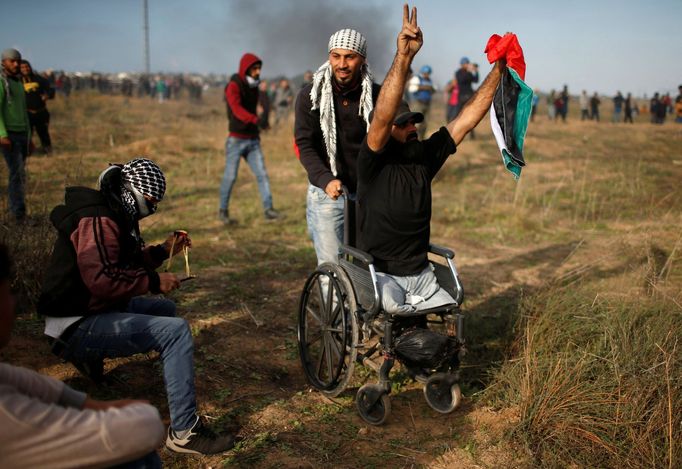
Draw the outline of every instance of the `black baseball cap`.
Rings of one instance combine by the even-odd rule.
[[[411,111],[407,102],[403,100],[400,104],[395,116],[393,124],[398,126],[403,125],[412,120],[416,123],[420,123],[424,121],[424,115],[419,112],[413,112]],[[374,110],[373,109],[369,116],[370,124],[374,116]]]

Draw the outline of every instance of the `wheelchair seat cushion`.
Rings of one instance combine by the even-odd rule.
[[[430,265],[418,274],[407,276],[395,276],[377,271],[377,280],[381,301],[381,307],[387,313],[402,316],[413,314],[424,314],[425,311],[456,303],[450,294],[440,287]]]

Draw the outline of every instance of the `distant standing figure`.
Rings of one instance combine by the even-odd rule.
[[[546,101],[547,107],[548,117],[550,121],[554,121],[556,118],[556,109],[555,105],[556,95],[556,91],[552,89],[547,96]]]
[[[628,122],[633,123],[633,119],[632,115],[633,113],[633,108],[632,97],[631,93],[628,93],[626,99],[625,97],[624,106],[625,114],[624,118],[624,122],[626,123]],[[633,107],[636,108],[636,106]]]
[[[64,73],[62,73],[59,78],[60,87],[62,94],[63,92],[64,97],[68,98],[70,95],[72,87],[72,85],[70,77]]]
[[[9,208],[18,223],[23,221],[26,215],[26,209],[24,197],[25,171],[25,160],[28,155],[30,129],[24,89],[20,79],[20,70],[21,54],[16,49],[7,49],[2,52],[2,69],[0,73],[0,147],[9,170],[8,175]]]
[[[561,101],[561,117],[563,122],[565,122],[567,117],[568,112],[568,108],[570,97],[568,90],[567,85],[564,85],[563,89],[560,95]]]
[[[565,124],[565,119],[564,108],[565,104],[563,96],[563,93],[560,93],[560,94],[556,96],[554,101],[555,115],[555,120],[559,120],[558,119],[560,116],[562,120]]]
[[[533,93],[532,101],[531,116],[531,121],[534,121],[534,118],[537,112],[538,107],[540,98],[538,92],[537,88]]]
[[[675,101],[675,105],[676,123],[682,123],[682,86],[681,84],[678,88],[679,93]]]
[[[253,54],[245,53],[240,60],[239,72],[233,75],[225,88],[229,126],[229,135],[225,144],[226,161],[224,174],[220,188],[220,196],[219,219],[226,225],[233,224],[237,221],[229,216],[229,203],[233,187],[236,182],[240,160],[244,158],[249,165],[256,178],[261,198],[265,218],[269,220],[280,218],[280,213],[273,208],[272,194],[260,144],[259,131],[260,118],[256,115],[259,96],[258,86],[260,78],[262,63],[261,59]]]
[[[419,74],[412,78],[412,88],[417,90],[412,92],[412,106],[415,112],[421,112],[424,116],[424,120],[418,129],[419,138],[423,140],[427,126],[427,121],[431,104],[432,97],[436,90],[431,79],[432,69],[428,64],[421,67]]]
[[[276,90],[274,102],[275,106],[275,124],[279,124],[280,122],[285,120],[288,116],[293,102],[294,96],[293,91],[292,91],[288,80],[285,78],[280,80],[278,87]]]
[[[599,108],[601,102],[598,96],[597,92],[595,92],[590,100],[591,118],[592,120],[596,120],[598,122],[600,121],[600,117]]]
[[[457,70],[456,75],[459,91],[459,98],[456,112],[453,118],[458,115],[469,100],[473,97],[474,92],[472,84],[479,82],[478,64],[470,63],[469,57],[463,57],[460,61],[460,68]],[[475,139],[475,133],[473,128],[470,133],[471,139]],[[425,135],[420,135],[418,138],[423,139]]]
[[[303,80],[301,88],[302,88],[312,83],[313,79],[313,72],[309,70],[306,70],[303,75]]]
[[[459,89],[459,98],[458,109],[455,117],[461,112],[462,108],[469,101],[474,93],[472,85],[479,82],[478,64],[471,64],[468,57],[463,57],[460,61],[460,67],[455,74]]]
[[[259,118],[259,124],[258,124],[261,129],[266,130],[270,128],[269,120],[269,116],[271,111],[271,101],[268,94],[268,83],[266,80],[262,80],[258,85],[259,93],[257,110],[257,114]]]
[[[579,101],[580,108],[581,112],[581,121],[588,120],[589,118],[589,98],[586,90],[583,90],[580,96]]]
[[[656,92],[650,101],[650,106],[651,122],[655,124],[663,124],[665,119],[665,109],[661,100],[658,92]]]
[[[666,114],[671,113],[672,113],[672,100],[670,96],[670,93],[666,93],[661,99],[662,103],[663,103]]]
[[[457,108],[459,100],[459,90],[456,78],[455,76],[453,79],[448,82],[445,88],[446,108],[446,119],[448,123],[453,120],[457,112]]]
[[[159,78],[156,83],[156,88],[155,86],[156,94],[159,103],[163,103],[166,98],[168,90],[168,88],[166,82],[163,78]]]
[[[621,92],[619,90],[614,98],[613,97],[614,109],[612,119],[612,123],[618,123],[621,119],[622,110],[624,102],[624,99]]]
[[[25,94],[29,121],[31,128],[38,134],[41,144],[42,151],[48,156],[51,152],[51,140],[49,132],[49,127],[50,115],[48,111],[46,103],[49,96],[49,82],[44,78],[34,73],[30,63],[23,59],[20,67]]]

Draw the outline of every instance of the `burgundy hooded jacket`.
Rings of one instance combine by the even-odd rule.
[[[231,77],[230,81],[225,88],[225,98],[227,105],[227,111],[229,123],[229,136],[238,138],[249,139],[258,138],[259,134],[257,108],[259,91],[257,87],[250,88],[246,78],[246,74],[249,68],[258,63],[262,63],[261,59],[255,55],[250,53],[245,53],[240,60],[239,72]]]

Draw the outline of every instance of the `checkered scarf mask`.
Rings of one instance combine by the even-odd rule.
[[[137,158],[123,165],[121,172],[122,183],[121,196],[124,207],[130,215],[139,219],[146,217],[156,211],[156,205],[148,202],[145,196],[150,197],[159,202],[163,199],[166,187],[165,178],[162,171],[153,161],[143,158]]]

